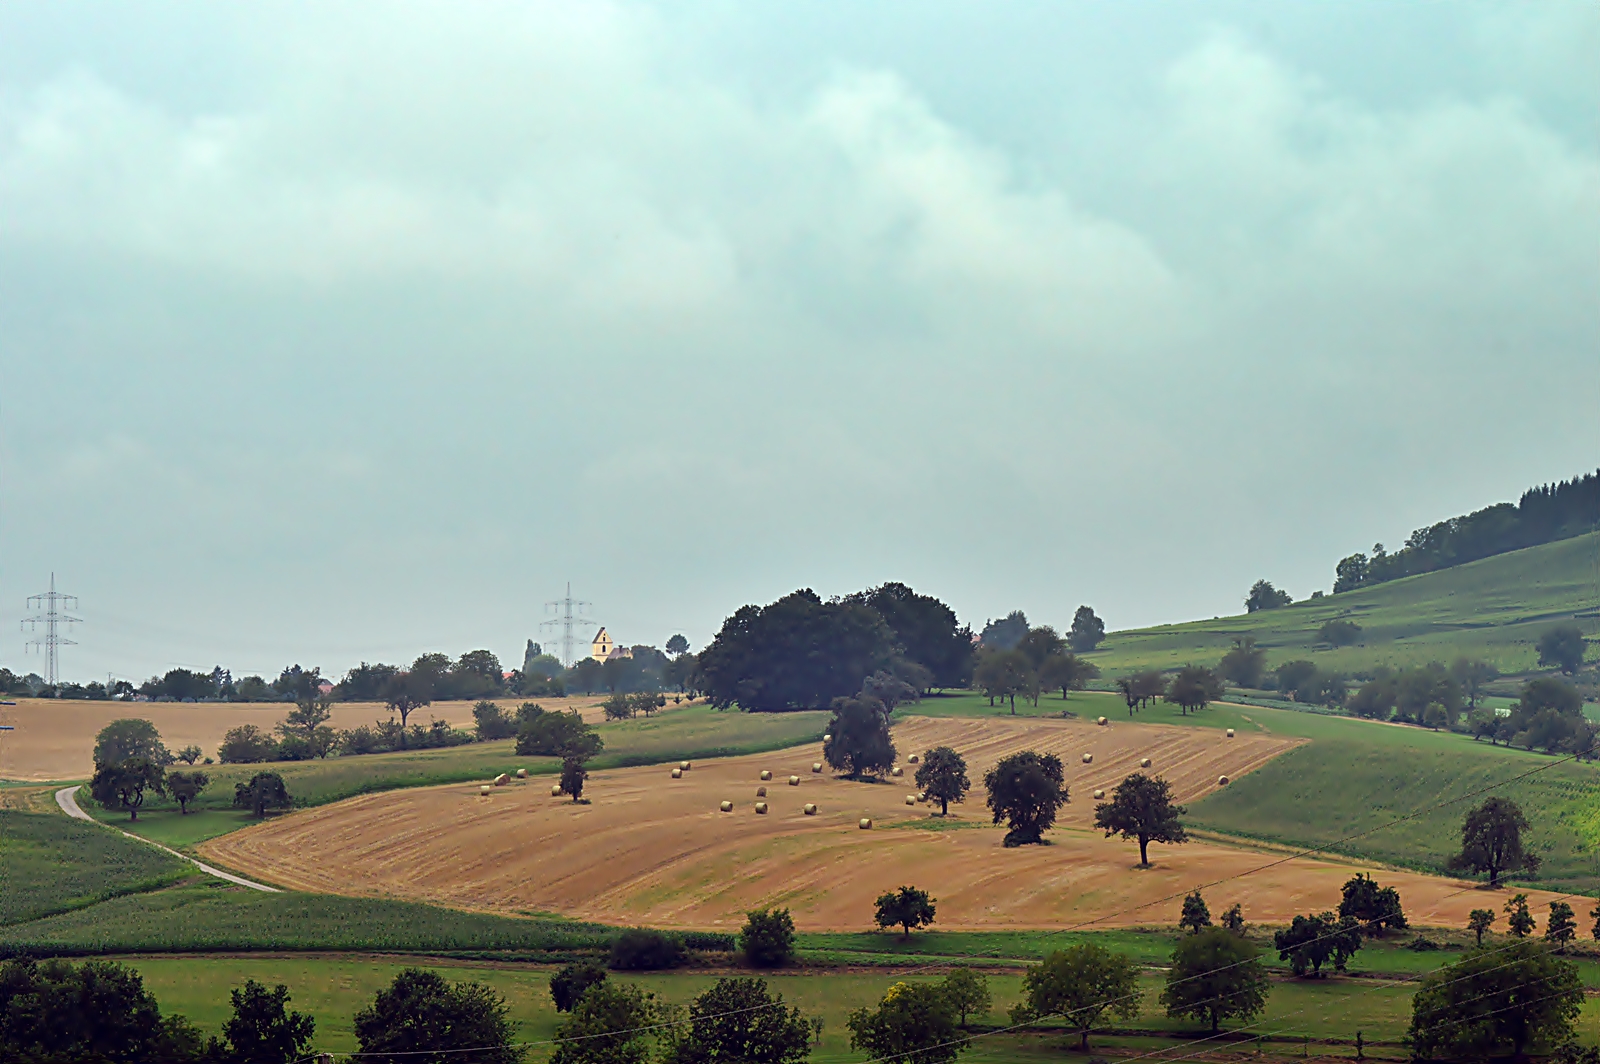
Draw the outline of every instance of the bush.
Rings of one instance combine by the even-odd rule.
[[[256,818],[264,818],[269,808],[290,808],[292,801],[282,777],[274,772],[258,772],[247,782],[236,783],[233,807],[250,809]]]
[[[603,966],[593,960],[566,964],[551,978],[549,987],[551,996],[558,1012],[570,1012],[584,993],[591,987],[605,981],[607,973]]]
[[[751,911],[747,915],[747,921],[739,935],[739,946],[749,964],[758,967],[779,967],[792,960],[794,952],[794,925],[788,909]]]
[[[540,755],[544,756],[575,757],[581,760],[593,757],[604,748],[603,739],[575,713],[548,712],[537,706],[526,704],[519,708],[517,720],[519,724],[516,751],[521,756]]]
[[[372,1005],[357,1012],[353,1022],[363,1056],[381,1062],[418,1061],[431,1052],[439,1060],[471,1060],[476,1064],[514,1064],[522,1058],[522,1050],[512,1048],[513,1027],[502,998],[489,987],[475,982],[448,983],[434,972],[413,968],[401,972],[389,987],[378,992]],[[468,1056],[452,1056],[470,1049]]]
[[[639,928],[624,930],[613,943],[608,963],[611,969],[636,971],[669,969],[681,965],[685,958],[682,942],[675,936],[655,930]]]
[[[478,741],[490,741],[508,739],[516,736],[518,727],[515,720],[507,716],[499,706],[489,701],[480,701],[473,708],[476,737]]]
[[[1346,646],[1355,644],[1358,640],[1362,630],[1359,625],[1352,621],[1336,619],[1324,623],[1319,630],[1318,637],[1319,641],[1335,646]]]
[[[226,731],[218,753],[219,760],[225,764],[247,764],[276,760],[278,744],[257,726],[247,724]]]
[[[728,933],[689,931],[680,933],[679,937],[685,949],[691,950],[715,952],[731,952],[739,948],[739,937]]]

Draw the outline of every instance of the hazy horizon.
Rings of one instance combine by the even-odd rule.
[[[177,666],[271,675],[294,661],[336,676],[355,663],[488,647],[511,668],[568,582],[619,642],[660,644],[679,631],[700,649],[733,609],[809,586],[826,597],[896,580],[943,599],[973,628],[1015,609],[1063,629],[1086,602],[1114,629],[1240,612],[1249,584],[1266,577],[1298,598],[1330,587],[1338,558],[1600,465],[1600,74],[1600,12],[1592,4],[1308,7],[1222,2],[1186,5],[887,3],[852,9],[709,4],[341,5],[12,4],[0,9],[0,603],[0,666],[43,671],[17,622],[51,577],[82,602],[62,678],[144,677]]]

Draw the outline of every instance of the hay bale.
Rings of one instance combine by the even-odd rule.
[[[824,735],[822,740],[824,743],[831,742],[832,737],[831,733]]]
[[[912,764],[918,764],[920,760],[919,755],[913,754],[908,757],[908,762]]]
[[[1226,731],[1226,737],[1230,739],[1234,737],[1234,729],[1228,728]]]
[[[492,787],[489,785],[480,785],[480,796],[489,796],[492,791]]]
[[[905,795],[905,804],[909,806],[913,806],[917,804],[917,800],[915,795]]]
[[[1100,726],[1106,726],[1108,723],[1108,718],[1104,716],[1101,716],[1097,718],[1096,724]]]
[[[873,824],[872,820],[869,818],[861,818],[858,823],[858,829],[867,830],[872,828]]]
[[[683,771],[690,771],[692,766],[690,761],[681,761],[678,767]]]
[[[681,779],[683,774],[682,768],[673,768],[671,771],[671,778],[676,779]]]
[[[764,798],[767,794],[767,789],[765,786],[757,787],[756,796],[759,798]]]
[[[803,808],[804,815],[811,816],[816,814],[817,810],[817,806],[812,803],[806,803]]]
[[[527,779],[529,774],[527,768],[520,768],[516,770],[516,778],[521,779]]]
[[[892,769],[892,776],[897,777],[903,777],[904,771],[902,767],[897,766]]]
[[[1105,796],[1105,791],[1102,789],[1097,789],[1092,793],[1095,800],[1102,800]]]
[[[771,779],[772,775],[770,770],[761,770],[759,777],[761,781],[768,781]]]
[[[812,764],[811,772],[820,774],[823,770],[823,764],[820,762],[816,762]]]
[[[767,813],[768,809],[767,803],[763,801],[756,801],[754,808],[755,813],[759,815],[764,815]]]
[[[800,783],[800,777],[796,775],[791,775],[788,780],[789,786],[798,786]]]
[[[551,797],[559,797],[562,793],[562,789],[559,783],[551,786]]]
[[[1224,775],[1218,777],[1218,784],[1223,786],[1227,785],[1230,781],[1228,776]]]
[[[510,777],[507,773],[502,773],[493,779],[493,785],[498,787],[507,785],[510,781]]]
[[[733,811],[733,803],[730,801],[722,801],[720,804],[720,812],[729,813]]]
[[[1086,753],[1082,755],[1082,762],[1085,764],[1090,764],[1093,760],[1093,753]]]
[[[1145,768],[1149,768],[1151,765],[1151,759],[1147,757],[1141,759],[1140,763],[1140,767]]]

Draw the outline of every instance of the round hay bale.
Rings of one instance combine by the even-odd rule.
[[[770,770],[761,770],[759,777],[761,781],[768,781],[771,779],[772,775]]]
[[[764,815],[767,813],[768,809],[767,803],[763,801],[756,801],[754,808],[755,813],[759,815]]]
[[[1105,791],[1102,789],[1097,789],[1092,793],[1095,800],[1102,800],[1105,796]]]
[[[897,777],[903,777],[904,771],[902,767],[897,766],[892,769],[892,776]]]
[[[920,760],[919,755],[913,754],[908,757],[908,762],[912,764],[918,764]]]
[[[721,812],[728,813],[733,812],[733,803],[730,801],[722,801],[719,807]]]
[[[1149,768],[1151,765],[1151,759],[1147,757],[1141,759],[1140,763],[1140,767],[1145,768]]]
[[[678,767],[683,771],[690,771],[692,766],[690,761],[681,761]]]
[[[791,786],[798,786],[800,783],[800,777],[796,775],[791,775],[788,780],[788,784]]]
[[[806,803],[803,808],[804,815],[811,816],[816,814],[817,810],[817,806],[813,803]]]
[[[489,785],[480,785],[480,796],[489,796],[492,791],[492,787]]]
[[[757,787],[756,796],[759,798],[764,798],[767,794],[767,789],[765,786]]]
[[[861,818],[858,823],[858,829],[867,830],[872,828],[873,824],[872,820],[869,818]]]
[[[821,762],[816,762],[812,764],[812,773],[821,773],[823,770],[823,766]]]
[[[913,806],[917,804],[917,799],[915,795],[905,795],[905,804],[909,806]]]
[[[520,768],[516,770],[516,778],[521,779],[527,779],[529,774],[527,768]]]
[[[562,789],[559,783],[551,786],[551,797],[557,797],[562,795]]]
[[[1227,785],[1230,781],[1228,776],[1224,775],[1219,776],[1218,783],[1220,785]]]
[[[500,786],[504,786],[509,783],[510,777],[508,774],[502,773],[493,779],[493,785],[498,787]]]
[[[831,733],[824,735],[822,740],[824,743],[831,742],[832,737]]]
[[[925,802],[928,800],[927,791],[918,792],[917,799],[920,802]]]
[[[1105,726],[1108,724],[1108,720],[1105,716],[1101,716],[1097,718],[1097,725],[1101,726]]]
[[[1228,728],[1226,731],[1226,737],[1230,739],[1234,737],[1234,729]]]
[[[1085,764],[1090,764],[1093,760],[1093,753],[1086,753],[1082,755],[1082,762]]]
[[[673,768],[671,771],[671,778],[676,779],[681,779],[683,774],[682,768]]]

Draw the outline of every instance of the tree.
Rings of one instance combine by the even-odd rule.
[[[1250,613],[1289,606],[1293,601],[1290,595],[1278,589],[1269,581],[1262,579],[1253,584],[1245,601],[1246,611]]]
[[[917,593],[904,584],[887,583],[876,588],[847,597],[846,601],[859,602],[875,610],[888,626],[904,657],[925,667],[932,674],[932,684],[947,688],[964,686],[970,680],[973,664],[972,634],[970,628],[960,625],[953,610],[939,599]]]
[[[1012,1013],[1012,1024],[1027,1023],[1046,1016],[1058,1016],[1065,1020],[1068,1029],[1078,1032],[1081,1051],[1088,1051],[1088,1035],[1107,1011],[1126,1020],[1138,1018],[1141,995],[1138,989],[1138,969],[1129,957],[1110,952],[1098,944],[1085,943],[1054,952],[1042,962],[1026,969],[1023,986],[1023,1000]]]
[[[524,703],[517,711],[518,732],[516,754],[523,756],[535,755],[591,759],[604,749],[604,739],[575,712],[550,712],[533,703]]]
[[[173,759],[162,742],[158,731],[149,720],[126,718],[112,721],[103,727],[97,735],[92,758],[96,764],[112,764],[136,758],[144,758],[160,766],[169,765]]]
[[[1394,887],[1379,887],[1371,875],[1359,873],[1342,885],[1342,898],[1338,911],[1341,917],[1349,917],[1359,922],[1365,934],[1372,937],[1380,937],[1386,929],[1403,930],[1408,927],[1398,892]]]
[[[646,1029],[655,1023],[660,1013],[653,996],[634,985],[616,983],[608,980],[592,987],[577,1000],[566,1020],[557,1028],[556,1037],[560,1042],[550,1064],[646,1064],[650,1048],[645,1040]]]
[[[1051,625],[1030,628],[1014,648],[1027,658],[1031,668],[1037,671],[1050,656],[1064,652],[1067,644]]]
[[[1300,687],[1318,674],[1317,666],[1309,660],[1293,660],[1279,665],[1273,671],[1276,689],[1293,697]]]
[[[91,1061],[95,1064],[179,1064],[202,1061],[205,1047],[198,1031],[181,1016],[162,1016],[157,1002],[135,970],[113,962],[91,961],[75,966],[59,960],[38,961],[19,957],[0,964],[0,1059],[28,1064],[74,1064]]]
[[[1056,653],[1046,658],[1038,673],[1038,682],[1043,689],[1060,690],[1064,700],[1070,691],[1082,691],[1089,680],[1098,678],[1100,671],[1097,666],[1070,653]]]
[[[992,1007],[992,1001],[985,976],[966,966],[955,966],[947,975],[942,984],[942,991],[950,1007],[957,1014],[959,1026],[967,1030],[968,1018],[986,1015]]]
[[[1500,875],[1524,870],[1531,873],[1537,871],[1540,861],[1538,855],[1523,849],[1522,833],[1528,829],[1529,823],[1515,803],[1507,799],[1492,797],[1466,815],[1461,832],[1462,848],[1460,853],[1451,858],[1448,867],[1452,872],[1488,873],[1490,887],[1498,886]]]
[[[1474,909],[1469,914],[1468,928],[1475,933],[1476,940],[1475,945],[1482,947],[1483,935],[1491,929],[1496,916],[1492,909]]]
[[[1043,832],[1051,828],[1060,806],[1069,800],[1062,763],[1056,755],[1025,751],[1001,759],[986,775],[984,781],[988,793],[987,802],[995,824],[1005,821],[1009,826],[1003,845],[1008,847],[1041,843]]]
[[[1536,929],[1536,922],[1529,910],[1527,894],[1519,893],[1506,901],[1503,909],[1508,915],[1508,929],[1512,935],[1518,938],[1525,938]]]
[[[987,620],[980,636],[980,643],[983,648],[993,650],[1005,650],[1014,649],[1028,632],[1029,626],[1025,613],[1020,610],[1014,610],[1000,620]]]
[[[1160,1000],[1170,1018],[1188,1017],[1208,1022],[1214,1034],[1224,1019],[1249,1020],[1264,1009],[1269,986],[1267,974],[1260,962],[1255,947],[1243,938],[1223,928],[1214,927],[1181,939],[1174,952]]]
[[[903,938],[909,939],[913,928],[931,925],[935,918],[935,901],[926,891],[905,884],[897,891],[887,892],[876,899],[875,922],[881,930],[897,926],[903,927]]]
[[[1202,666],[1186,665],[1168,685],[1164,698],[1169,703],[1179,705],[1185,714],[1203,709],[1209,702],[1221,697],[1223,690],[1221,680],[1209,669]]]
[[[1015,649],[1002,650],[980,650],[973,675],[974,683],[989,699],[992,706],[997,698],[1003,703],[1009,702],[1012,714],[1015,715],[1015,699],[1017,695],[1031,692],[1037,679],[1026,655]]]
[[[880,671],[864,679],[859,697],[880,703],[885,713],[891,713],[898,705],[919,701],[922,696],[923,687],[912,683],[889,671]],[[914,663],[900,662],[895,666],[914,673],[920,673],[918,680],[930,679],[927,671]]]
[[[1117,787],[1110,801],[1096,805],[1094,827],[1105,830],[1105,838],[1119,832],[1124,840],[1137,838],[1140,849],[1140,867],[1149,867],[1147,847],[1150,841],[1180,845],[1188,840],[1179,818],[1186,812],[1185,807],[1172,804],[1169,784],[1162,778],[1152,778],[1139,772],[1127,777]]]
[[[1188,928],[1191,933],[1198,933],[1212,924],[1209,909],[1202,897],[1201,892],[1197,889],[1184,898],[1178,926],[1181,929]]]
[[[582,757],[571,756],[564,758],[560,777],[560,785],[563,791],[571,796],[575,803],[580,801],[587,777],[586,761]]]
[[[881,776],[893,767],[898,754],[890,736],[887,716],[876,701],[861,697],[834,699],[828,730],[830,737],[823,745],[824,759],[829,765],[853,779],[869,776]]]
[[[585,960],[566,964],[551,977],[549,988],[557,1012],[570,1012],[588,989],[605,981],[608,973],[604,966],[593,960]]]
[[[515,1064],[523,1053],[512,1046],[514,1030],[503,999],[485,984],[466,981],[451,984],[435,972],[410,967],[399,973],[388,987],[379,991],[372,1004],[355,1013],[354,1026],[363,1060],[384,1064],[451,1064],[467,1059],[488,1064]],[[460,1055],[467,1049],[475,1050],[467,1057]]]
[[[720,978],[716,984],[696,997],[689,1007],[687,1031],[668,1060],[673,1064],[798,1064],[809,1057],[811,1026],[798,1007],[786,1007],[781,994],[770,991],[763,978]]]
[[[293,803],[282,777],[274,772],[258,772],[249,781],[236,784],[233,805],[237,808],[248,808],[256,818],[264,818],[270,808],[288,808]]]
[[[1218,665],[1217,672],[1223,678],[1241,687],[1258,688],[1265,670],[1266,652],[1257,646],[1255,637],[1247,635],[1234,638],[1232,648],[1224,654]]]
[[[738,937],[739,948],[750,965],[764,968],[781,967],[790,961],[794,954],[795,928],[788,909],[763,909],[747,912],[747,920]]]
[[[116,763],[98,764],[89,785],[91,797],[105,809],[129,812],[131,821],[137,821],[138,811],[149,792],[161,795],[165,793],[165,774],[161,765],[145,757],[133,757]]]
[[[610,967],[616,970],[660,970],[678,967],[685,959],[683,941],[676,935],[648,928],[631,928],[621,932],[612,943],[609,959]]]
[[[1325,622],[1318,630],[1318,641],[1336,647],[1353,645],[1359,640],[1362,630],[1360,626],[1354,622],[1344,619],[1335,619]],[[1343,589],[1335,588],[1336,592]]]
[[[517,724],[514,718],[510,717],[495,702],[484,700],[476,703],[473,708],[474,724],[476,737],[481,742],[491,741],[513,738],[517,733]]]
[[[1472,710],[1478,709],[1487,693],[1487,685],[1499,676],[1499,671],[1493,664],[1479,659],[1470,659],[1464,656],[1456,659],[1451,665],[1450,674],[1467,700],[1468,708]]]
[[[1078,653],[1086,653],[1095,650],[1105,637],[1105,624],[1088,605],[1080,605],[1076,611],[1067,636],[1067,641],[1072,650]]]
[[[1586,644],[1582,630],[1578,626],[1569,624],[1555,626],[1543,632],[1536,645],[1539,666],[1556,668],[1566,675],[1575,674],[1582,666],[1586,651]]]
[[[279,730],[286,734],[298,734],[304,737],[308,742],[313,740],[317,731],[331,718],[331,698],[322,694],[319,688],[316,694],[298,703],[295,709],[288,712]]]
[[[855,694],[866,677],[891,665],[895,646],[895,636],[876,610],[860,602],[841,601],[824,603],[813,591],[803,588],[765,607],[747,605],[728,618],[711,644],[698,656],[700,677],[711,704],[724,710],[736,704],[745,710],[774,711],[827,707],[837,698]]]
[[[958,1032],[951,1004],[938,984],[895,982],[875,1008],[860,1008],[850,1013],[846,1022],[851,1032],[851,1049],[869,1054],[875,1064],[947,1064],[968,1047],[968,1040]]]
[[[1274,933],[1274,947],[1279,950],[1279,959],[1289,961],[1295,976],[1306,976],[1308,969],[1314,977],[1321,977],[1321,966],[1331,959],[1337,972],[1345,971],[1348,959],[1362,948],[1360,926],[1354,918],[1347,916],[1336,917],[1331,911],[1319,914],[1296,915],[1290,927]]]
[[[203,771],[187,771],[177,770],[166,774],[167,793],[180,804],[180,815],[186,815],[188,802],[194,800],[209,783],[209,776]]]
[[[1473,950],[1455,964],[1447,964],[1425,976],[1413,1002],[1413,1018],[1408,1035],[1416,1059],[1484,1060],[1508,1057],[1522,1059],[1529,1050],[1548,1052],[1569,1041],[1585,995],[1575,964],[1554,956],[1540,943],[1523,941],[1492,950]]]
[[[630,719],[636,714],[636,707],[629,695],[619,692],[610,695],[602,704],[602,710],[606,721],[613,721]]]
[[[680,632],[669,637],[665,645],[666,654],[676,657],[688,652],[690,646],[688,640]]]
[[[381,697],[392,712],[399,715],[402,730],[408,725],[410,713],[431,703],[439,671],[431,666],[420,671],[414,667],[411,671],[397,672],[385,681],[381,690]],[[418,659],[419,664],[426,661],[427,656]]]
[[[1243,936],[1246,932],[1246,924],[1242,914],[1242,904],[1236,903],[1225,911],[1220,920],[1220,925],[1235,935]]]
[[[971,783],[966,774],[966,764],[961,755],[948,745],[926,750],[914,776],[915,784],[933,800],[939,801],[941,805],[941,816],[948,816],[948,806],[951,802],[962,803]]]
[[[227,731],[219,748],[218,759],[225,764],[241,764],[258,763],[276,759],[279,745],[256,725],[246,724]]]
[[[202,757],[203,751],[198,745],[190,744],[184,747],[177,753],[176,758],[192,766]]]
[[[1577,928],[1574,911],[1568,902],[1554,901],[1550,903],[1550,913],[1544,935],[1545,940],[1553,945],[1558,953],[1564,952],[1567,944],[1576,936]]]
[[[280,984],[271,990],[250,978],[243,987],[230,991],[233,1014],[222,1026],[224,1044],[214,1047],[212,1056],[220,1064],[293,1064],[310,1056],[315,1026],[314,1018],[286,1008],[290,998],[287,986]]]

